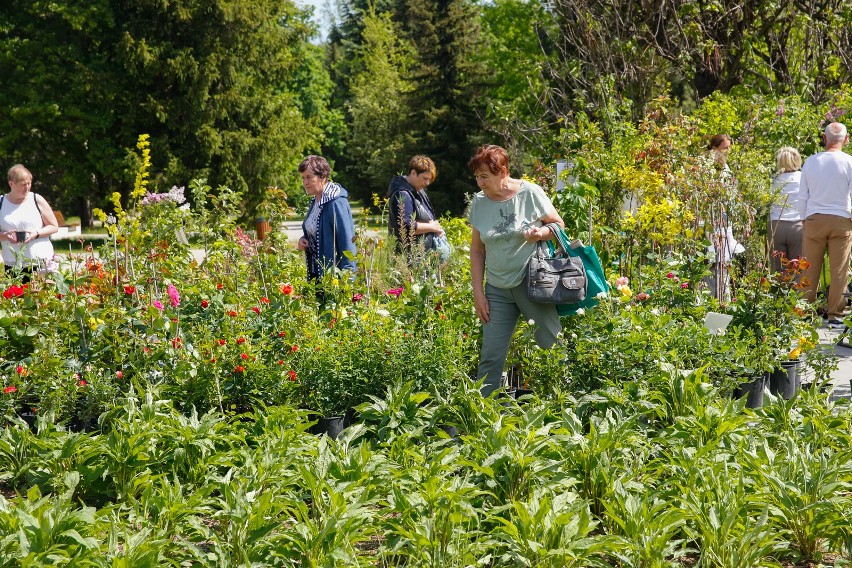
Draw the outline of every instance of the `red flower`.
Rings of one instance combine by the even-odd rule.
[[[82,379],[78,381],[78,387],[80,387],[82,388],[87,386],[87,382],[84,380]]]
[[[291,347],[291,352],[295,352],[298,351],[299,348],[298,345],[294,345],[292,346]]]
[[[56,296],[57,299],[61,300],[64,296],[63,294],[57,293]]]
[[[241,357],[243,360],[247,360],[249,357],[246,353],[242,353],[241,356]]]
[[[224,346],[226,343],[227,342],[223,339],[218,339],[217,342],[220,346]]]
[[[284,331],[282,331],[278,333],[278,336],[283,338],[284,337],[286,336],[286,332]]]
[[[127,295],[133,295],[136,291],[136,290],[135,286],[131,285],[127,285],[122,289],[124,289],[124,293]]]
[[[216,363],[217,360],[216,357],[212,357],[211,359],[211,363]]]
[[[280,292],[285,295],[291,295],[293,291],[293,287],[289,284],[284,284],[279,287]]]
[[[172,341],[172,345],[174,348],[179,349],[182,347],[182,341],[180,337],[175,337]]]
[[[5,290],[2,294],[4,298],[9,299],[15,297],[19,297],[23,295],[28,285],[18,286],[20,285],[12,285]]]
[[[117,370],[119,371],[116,371],[116,377],[120,379],[123,378],[123,372],[121,370]]]
[[[251,308],[256,314],[260,314],[260,310],[259,307],[255,306]]]
[[[290,370],[288,373],[290,382],[291,381],[295,381],[297,377],[297,373],[293,370]]]
[[[260,302],[265,304],[269,304],[270,302],[269,298],[265,297],[260,298]]]
[[[25,374],[26,370],[22,365],[18,365],[16,368],[16,372],[20,375],[21,375]]]
[[[150,348],[144,346],[143,351],[145,354],[149,354],[150,352]]]
[[[11,385],[10,386],[6,386],[3,390],[4,395],[5,394],[11,394],[15,392],[17,392],[17,388],[15,386]]]
[[[243,337],[239,337],[236,341],[237,344],[241,344],[245,343],[246,339]]]
[[[223,284],[221,283],[217,283],[216,286],[217,290],[222,290],[223,288]]]
[[[205,299],[201,301],[201,306],[204,310],[205,309],[209,307],[209,301]]]
[[[236,311],[232,310],[227,311],[227,315],[231,317],[235,317],[238,315]]]
[[[234,368],[234,372],[237,373],[243,373],[245,372],[245,368],[243,366],[239,365]]]
[[[284,360],[279,359],[277,362],[278,365],[280,366],[284,364]]]

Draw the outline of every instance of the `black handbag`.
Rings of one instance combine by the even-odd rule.
[[[544,243],[540,241],[537,245],[535,254],[529,259],[527,273],[527,292],[529,300],[536,303],[559,304],[574,304],[584,301],[586,297],[587,280],[585,267],[581,259],[568,255],[560,245],[552,255]]]

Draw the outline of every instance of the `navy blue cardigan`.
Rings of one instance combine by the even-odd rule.
[[[344,270],[356,271],[356,264],[354,257],[355,253],[354,234],[354,224],[350,206],[347,199],[348,193],[345,189],[338,185],[339,193],[331,197],[332,192],[324,192],[323,199],[319,202],[314,198],[310,204],[306,221],[310,216],[310,212],[316,207],[320,207],[316,239],[311,239],[308,234],[305,220],[302,225],[304,237],[309,241],[309,247],[306,253],[307,271],[309,280],[319,280],[325,271],[332,267]],[[353,258],[347,258],[344,251],[350,251]]]

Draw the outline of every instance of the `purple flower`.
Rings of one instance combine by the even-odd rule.
[[[167,293],[170,299],[171,306],[175,308],[179,306],[180,302],[180,297],[179,293],[177,289],[173,284],[169,284],[167,289]]]

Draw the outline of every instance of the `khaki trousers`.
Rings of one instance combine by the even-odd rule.
[[[852,248],[852,219],[834,215],[820,214],[813,214],[804,221],[803,256],[811,264],[804,272],[804,278],[808,285],[804,297],[811,302],[815,300],[821,274],[824,254],[828,251],[831,278],[828,297],[828,319],[843,319],[846,302],[843,295],[846,290],[850,257],[850,248]]]

